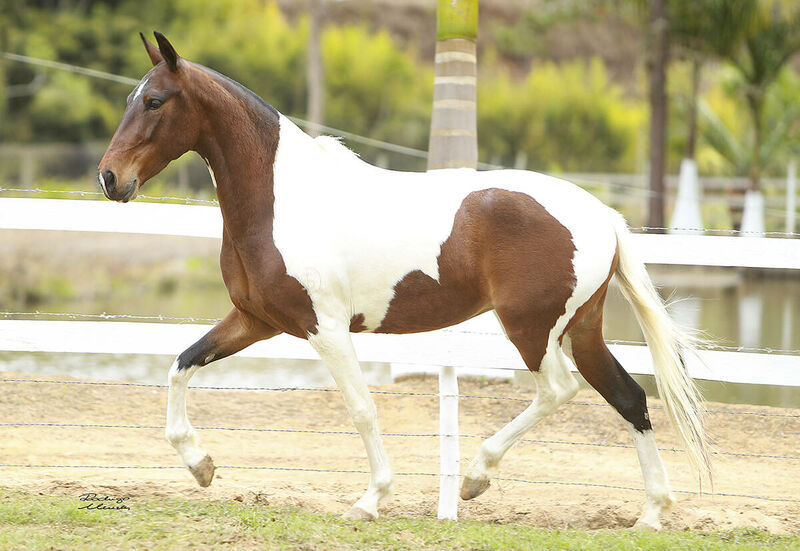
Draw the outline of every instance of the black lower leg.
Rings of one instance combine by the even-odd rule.
[[[622,387],[611,392],[611,398],[606,398],[609,402],[625,420],[632,424],[635,429],[640,432],[652,429],[647,408],[646,395],[643,389],[621,366],[616,359],[612,357],[616,370],[619,374],[619,378],[622,383]]]
[[[589,384],[597,390],[612,407],[639,432],[651,429],[644,390],[622,367],[604,345],[600,348],[596,346],[589,350],[583,350],[573,345],[573,353],[579,371]]]

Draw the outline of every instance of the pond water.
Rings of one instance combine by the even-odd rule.
[[[665,296],[677,301],[671,306],[672,315],[686,326],[702,330],[716,344],[779,351],[800,349],[800,279],[784,273],[768,273],[729,269],[699,269],[683,267],[653,267],[649,270]],[[84,378],[164,383],[172,357],[137,355],[14,353],[0,352],[0,370],[37,374],[63,374]],[[160,314],[171,317],[219,318],[229,310],[229,300],[222,284],[199,292],[179,287],[170,294],[151,292],[126,300],[80,302],[65,301],[48,305],[47,311],[98,314],[103,312],[142,315]],[[230,358],[215,363],[198,373],[191,384],[213,386],[325,386],[333,383],[320,362]],[[716,401],[758,404],[800,408],[800,387],[779,387],[763,385],[743,385],[703,382],[702,386],[708,398]],[[606,339],[642,341],[642,334],[629,307],[613,285],[606,304],[605,319]],[[364,369],[370,384],[386,384],[403,371],[394,370],[384,364],[365,364]],[[650,394],[654,392],[654,386],[648,376],[639,378]]]

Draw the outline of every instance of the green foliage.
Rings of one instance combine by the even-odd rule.
[[[424,148],[427,138],[432,92],[433,70],[429,67],[419,67],[413,53],[401,51],[385,30],[372,35],[364,26],[331,27],[323,34],[322,47],[326,86],[326,120],[329,125],[393,142]]]
[[[150,0],[27,2],[0,1],[0,49],[59,61],[138,78],[151,67],[137,34],[157,29],[168,35],[181,55],[233,77],[288,115],[306,115],[306,51],[309,28],[307,17],[288,19],[273,0]],[[626,92],[611,78],[600,60],[534,64],[528,72],[508,70],[491,46],[482,50],[478,95],[479,143],[482,160],[512,165],[520,152],[527,155],[529,168],[553,171],[638,171],[637,156],[647,123],[644,99]],[[728,69],[715,73],[704,94],[706,102],[720,120],[717,124],[705,115],[698,153],[703,173],[741,174],[752,166],[751,129],[741,115],[749,106],[742,101],[757,79],[777,83],[764,93],[762,154],[765,171],[776,171],[798,142],[793,94],[797,94],[796,75],[779,64],[800,34],[796,8],[787,0],[669,0],[672,11],[686,14],[673,19],[673,37],[706,56],[731,59],[727,67],[738,67],[739,78]],[[433,68],[414,51],[402,48],[386,31],[375,32],[365,26],[328,24],[322,37],[327,125],[420,149],[427,148],[432,92]],[[109,139],[119,121],[132,86],[0,60],[0,82],[16,88],[40,81],[30,92],[8,97],[8,87],[0,85],[0,140],[7,142],[86,141]],[[546,56],[540,37],[571,22],[589,20],[640,5],[629,0],[603,0],[592,4],[574,0],[542,0],[539,10],[527,12],[516,22],[494,29],[498,51],[512,57]],[[685,109],[679,101],[670,107],[670,165],[675,171],[683,150]],[[672,97],[689,87],[680,67],[669,74],[678,78]],[[742,30],[760,30],[759,46],[747,44]],[[742,14],[758,3],[759,17],[742,23]],[[368,160],[374,161],[378,150],[359,145],[357,149]],[[413,166],[411,160],[397,156],[393,166]],[[146,193],[156,194],[153,182]]]
[[[527,153],[530,168],[551,171],[629,171],[634,167],[636,141],[645,116],[643,103],[623,97],[622,90],[611,82],[602,62],[594,60],[588,63],[576,61],[560,65],[549,63],[534,66],[522,85],[515,83],[507,73],[501,71],[479,81],[478,121],[481,152],[499,154],[506,164],[512,164],[517,150]]]
[[[473,41],[477,38],[478,22],[478,0],[439,0],[437,12],[437,41],[457,38],[460,39],[468,39]]]
[[[700,106],[702,136],[709,149],[699,161],[700,171],[736,175],[750,174],[754,158],[750,127],[740,115],[747,106],[739,90],[746,85],[738,72],[727,70],[720,75],[718,87],[709,91]],[[764,134],[760,149],[763,170],[776,174],[782,174],[789,159],[800,151],[800,104],[796,101],[800,93],[800,76],[790,69],[784,69],[778,76],[773,85],[767,89],[763,108]]]

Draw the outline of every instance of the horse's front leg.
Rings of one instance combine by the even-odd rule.
[[[379,432],[376,410],[363,376],[353,348],[348,326],[344,321],[320,320],[317,335],[309,335],[309,341],[319,354],[331,373],[342,393],[349,413],[365,445],[371,471],[370,483],[366,492],[344,516],[348,518],[374,520],[378,518],[378,505],[391,495],[392,471]]]
[[[257,341],[276,336],[279,332],[235,308],[225,318],[203,337],[179,355],[169,370],[169,385],[166,428],[165,432],[167,440],[173,445],[184,463],[202,487],[206,487],[211,483],[214,473],[214,464],[209,455],[199,447],[198,436],[188,420],[186,409],[186,394],[188,382],[198,369],[214,361],[232,355]]]

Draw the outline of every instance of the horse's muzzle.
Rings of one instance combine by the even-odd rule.
[[[118,180],[114,172],[110,170],[101,170],[98,174],[98,182],[106,198],[111,200],[125,203],[136,197],[138,189],[138,179],[134,178],[125,186],[120,185]]]

